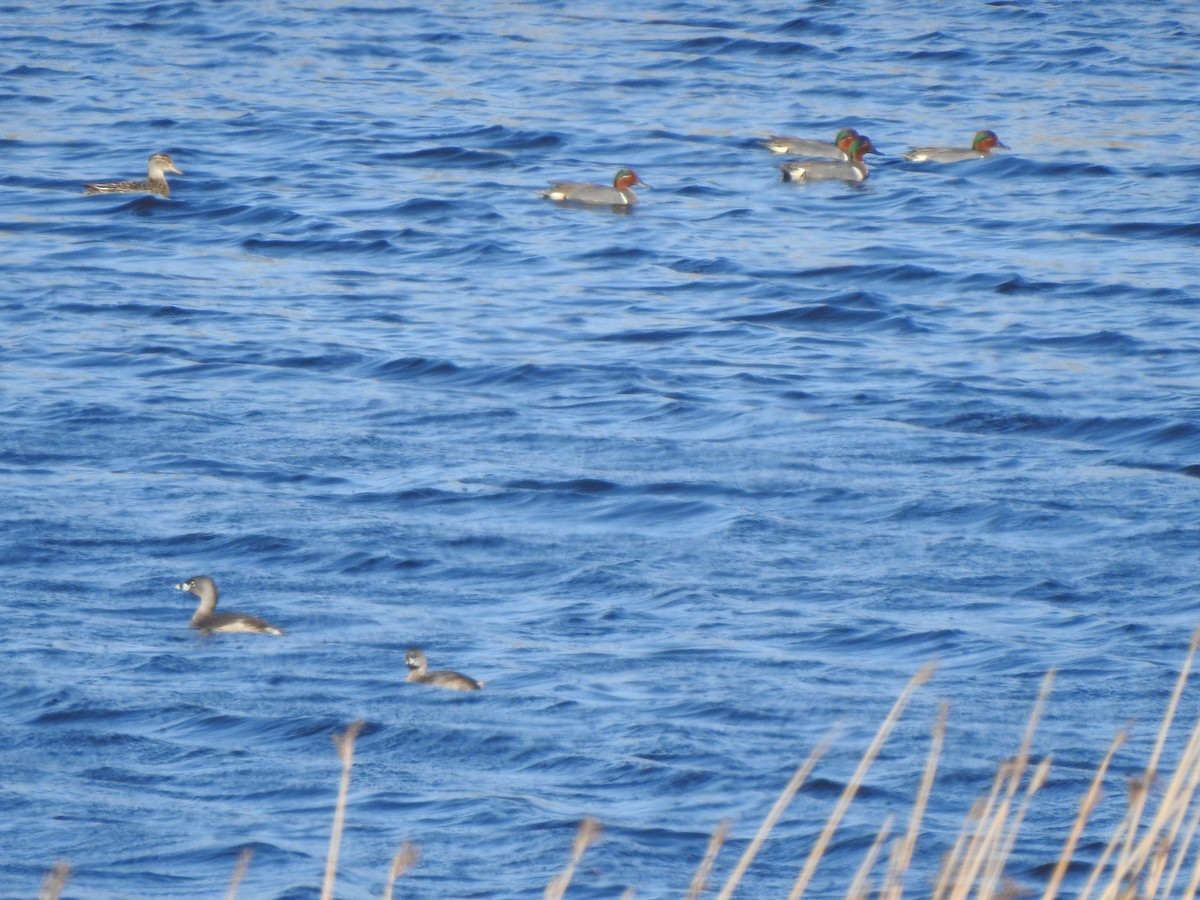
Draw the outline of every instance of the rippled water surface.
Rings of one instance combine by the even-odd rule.
[[[841,896],[885,815],[908,816],[940,700],[952,702],[946,748],[908,888],[920,897],[998,762],[1014,752],[1044,673],[1059,673],[1033,748],[1055,765],[1024,826],[1007,874],[1038,893],[1090,777],[1118,726],[1134,723],[1081,861],[1094,863],[1122,809],[1123,781],[1141,767],[1200,611],[1196,569],[1200,512],[1200,153],[1196,144],[1200,15],[1192,3],[707,4],[485,3],[437,11],[392,4],[165,3],[7,4],[0,12],[0,184],[3,626],[0,695],[0,894],[30,897],[55,858],[74,866],[68,897],[220,896],[243,847],[254,849],[243,897],[317,897],[340,770],[330,735],[360,718],[338,896],[378,897],[395,847],[411,838],[423,856],[403,882],[406,897],[534,897],[566,861],[577,822],[594,815],[606,830],[577,873],[571,897],[680,897],[722,816],[733,824],[713,878],[722,883],[795,766],[830,733],[833,745],[748,872],[742,896],[782,896],[888,708],[923,662],[940,664],[901,720],[816,874],[812,896]],[[826,138],[853,124],[883,150],[865,184],[785,184],[761,139],[778,132]],[[287,637],[201,636],[187,627],[193,600],[172,585],[204,572],[221,584],[223,608],[256,612],[287,628]],[[537,196],[555,178],[608,182],[626,164],[651,185],[632,212],[563,207]],[[909,144],[967,144],[977,128],[994,128],[1011,150],[991,160],[938,168],[903,161]],[[173,196],[82,196],[82,182],[138,178],[156,150],[174,155]],[[488,682],[480,695],[459,695],[404,683],[407,646]]]

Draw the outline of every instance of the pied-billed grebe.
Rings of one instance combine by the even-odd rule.
[[[555,182],[546,190],[542,192],[542,196],[557,201],[565,201],[596,205],[630,206],[638,202],[638,198],[631,188],[635,184],[648,187],[631,168],[622,168],[616,174],[612,187],[591,183],[567,182]]]
[[[254,615],[236,612],[214,613],[219,595],[218,590],[212,578],[203,576],[197,576],[175,585],[177,589],[189,592],[198,597],[200,601],[197,609],[190,621],[190,626],[206,634],[213,632],[242,633],[258,633],[276,635],[286,635],[285,631]]]
[[[116,193],[151,193],[166,198],[170,198],[170,189],[164,173],[169,172],[180,175],[184,174],[181,170],[177,169],[171,157],[165,153],[155,153],[149,157],[147,179],[143,181],[129,181],[85,184],[85,194]]]
[[[485,684],[460,673],[446,670],[427,671],[427,659],[425,654],[419,647],[407,649],[405,662],[410,670],[406,680],[410,682],[420,683],[462,691],[471,691],[480,690]]]

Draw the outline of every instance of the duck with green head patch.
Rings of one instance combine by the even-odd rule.
[[[573,202],[592,205],[631,206],[639,201],[631,187],[635,184],[648,187],[639,177],[635,171],[629,168],[622,168],[616,174],[612,187],[591,183],[569,182],[553,182],[548,189],[542,192],[542,196],[556,201]]]
[[[978,159],[990,158],[995,148],[1010,149],[1002,144],[994,131],[980,130],[974,136],[970,148],[957,148],[935,147],[913,148],[905,155],[905,159],[916,162],[927,162],[950,163]]]
[[[856,182],[864,181],[870,174],[862,156],[867,153],[879,153],[868,137],[858,136],[849,144],[850,159],[845,161],[821,160],[804,160],[785,163],[781,168],[785,181],[806,182],[828,180],[840,180]]]
[[[800,138],[775,136],[764,142],[765,146],[774,153],[801,156],[812,159],[829,159],[846,162],[850,157],[847,152],[854,138],[860,136],[854,128],[843,128],[837,132],[833,142]]]

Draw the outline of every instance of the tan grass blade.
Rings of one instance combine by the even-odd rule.
[[[1126,833],[1125,849],[1119,859],[1109,885],[1101,897],[1115,896],[1121,885],[1131,883],[1137,879],[1164,837],[1169,822],[1178,817],[1178,809],[1190,803],[1190,794],[1186,789],[1191,767],[1183,761],[1196,759],[1200,754],[1200,720],[1194,726],[1185,751],[1166,789],[1150,824],[1138,842],[1133,843],[1143,808],[1157,772],[1157,766],[1166,737],[1175,717],[1179,699],[1185,686],[1197,650],[1200,646],[1200,627],[1193,632],[1188,653],[1161,724],[1153,753],[1142,780],[1143,791],[1138,794],[1135,800],[1136,814],[1132,816],[1130,828]]]
[[[1160,811],[1154,819],[1159,836],[1154,848],[1154,853],[1161,851],[1170,855],[1172,848],[1177,856],[1181,858],[1186,854],[1190,840],[1181,845],[1177,844],[1181,828],[1193,806],[1200,780],[1200,720],[1193,731],[1168,788],[1161,801]],[[1147,880],[1143,890],[1144,896],[1152,896],[1157,889],[1157,882],[1165,872]]]
[[[973,833],[972,822],[978,822],[984,815],[985,799],[980,797],[973,802],[953,847],[944,855],[940,864],[938,877],[935,883],[932,900],[942,900],[953,885],[953,877],[958,870],[970,837]],[[1000,781],[999,771],[993,782],[993,793],[997,792]]]
[[[1021,826],[1026,816],[1033,797],[1043,786],[1050,770],[1052,757],[1048,756],[1039,763],[1029,780],[1023,800],[1015,814],[1005,827],[1002,837],[985,866],[977,894],[980,898],[995,896],[999,890],[1002,875],[1015,843]]]
[[[1099,798],[1104,778],[1116,752],[1127,740],[1127,732],[1123,729],[1118,732],[1096,772],[1087,792],[1080,802],[1080,809],[1073,826],[1042,896],[1042,900],[1051,900],[1056,897],[1086,823]]]
[[[344,828],[345,810],[348,793],[355,740],[365,723],[359,720],[351,723],[342,734],[333,736],[333,740],[342,764],[342,772],[323,881],[321,900],[332,900],[342,835]]]
[[[847,810],[858,791],[867,772],[877,756],[899,717],[917,688],[928,682],[936,667],[934,663],[928,663],[915,674],[895,702],[839,799],[823,830],[811,851],[788,896],[788,900],[799,900],[803,895],[822,857]]]
[[[1144,789],[1139,779],[1132,779],[1128,785],[1128,791],[1131,796],[1130,802],[1126,814],[1114,830],[1113,834],[1101,855],[1093,867],[1092,871],[1077,900],[1088,900],[1107,867],[1109,859],[1121,844],[1133,820],[1135,802],[1133,796],[1136,792]]]
[[[726,839],[730,826],[730,820],[727,818],[720,821],[710,838],[703,858],[691,881],[685,900],[698,900],[706,886],[717,856]]]
[[[1000,839],[1016,793],[1028,762],[1034,735],[1056,674],[1052,669],[1045,675],[1015,760],[1001,767],[1005,773],[1003,796],[999,803],[989,807],[961,867],[954,880],[954,887],[950,895],[953,900],[962,900],[968,895],[988,860],[993,858],[994,849]]]
[[[227,900],[235,900],[242,881],[247,871],[254,852],[252,848],[246,847],[241,852],[237,863],[232,874],[229,888],[226,896]]]
[[[1012,763],[1006,762],[999,765],[987,798],[979,798],[973,803],[964,826],[964,830],[950,857],[944,864],[934,894],[934,900],[938,900],[954,892],[964,877],[963,872],[975,857],[984,832],[989,828],[993,818],[993,812]],[[972,822],[976,823],[971,829]]]
[[[1158,846],[1148,863],[1144,883],[1139,892],[1140,896],[1153,897],[1165,873],[1170,854],[1170,846],[1164,843]]]
[[[419,859],[418,847],[405,840],[393,856],[382,900],[392,900],[395,881]]]
[[[1185,892],[1178,895],[1185,900],[1193,900],[1197,895],[1200,890],[1200,852],[1195,857],[1192,874]]]
[[[1189,849],[1193,846],[1200,821],[1200,804],[1195,804],[1184,838],[1179,844],[1176,850],[1175,861],[1162,892],[1164,900],[1173,896],[1173,889],[1182,865],[1187,858]],[[1200,864],[1200,853],[1197,853],[1197,860]]]
[[[957,870],[953,873],[949,893],[950,900],[960,900],[968,894],[978,875],[979,869],[987,855],[988,849],[996,834],[997,824],[1003,820],[1005,803],[1004,788],[1011,781],[1016,765],[1016,761],[1005,761],[998,767],[992,790],[978,817],[978,824]]]
[[[571,857],[564,871],[550,881],[544,892],[544,900],[561,900],[584,853],[599,837],[601,829],[598,821],[592,818],[587,818],[580,825],[573,845]]]
[[[726,883],[718,895],[717,900],[728,900],[731,896],[767,837],[803,783],[808,778],[816,764],[828,749],[829,743],[828,739],[817,746],[797,769],[764,819],[754,837],[743,853]]]
[[[933,730],[930,750],[907,830],[902,840],[897,843],[880,896],[881,900],[900,900],[904,879],[913,856],[923,817],[931,791],[946,733],[949,705],[944,702],[939,705],[938,715]]]
[[[40,889],[39,900],[58,900],[68,881],[72,872],[70,865],[65,860],[58,860],[46,875]]]
[[[868,879],[882,845],[890,834],[893,818],[890,814],[885,820],[872,845],[869,849],[855,876],[847,893],[847,900],[866,900],[869,892]]]

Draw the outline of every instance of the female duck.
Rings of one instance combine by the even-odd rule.
[[[635,184],[648,187],[631,168],[622,168],[616,174],[612,188],[592,183],[566,182],[555,182],[546,190],[542,192],[542,196],[557,201],[568,201],[594,205],[630,206],[636,203],[638,198],[631,188]]]
[[[844,128],[837,132],[833,142],[789,137],[773,137],[763,144],[774,153],[796,155],[814,159],[830,159],[847,162],[850,158],[847,152],[853,139],[859,136],[854,128]]]
[[[85,194],[112,193],[151,193],[166,198],[170,197],[170,190],[164,174],[168,172],[181,175],[185,174],[176,168],[171,157],[165,153],[155,153],[149,157],[147,179],[143,181],[131,181],[104,183],[93,183],[85,184]]]
[[[793,181],[841,180],[860,182],[868,177],[869,171],[863,159],[865,153],[879,153],[869,139],[863,135],[853,138],[848,149],[851,157],[846,161],[818,160],[803,160],[786,163],[781,168],[784,180]]]
[[[197,576],[174,586],[197,596],[200,601],[197,609],[190,621],[190,627],[198,629],[206,635],[212,632],[253,633],[276,635],[286,635],[285,631],[256,616],[236,612],[214,613],[219,594],[213,579],[207,576]]]
[[[1002,144],[994,131],[982,130],[975,133],[970,149],[929,147],[923,148],[913,148],[905,155],[905,159],[917,162],[931,161],[941,163],[950,163],[968,160],[988,158],[993,155],[992,150],[996,148],[1010,149]]]
[[[405,661],[410,671],[405,681],[424,684],[462,691],[473,691],[480,690],[484,684],[460,673],[447,670],[427,671],[427,659],[425,654],[419,647],[407,649]]]

